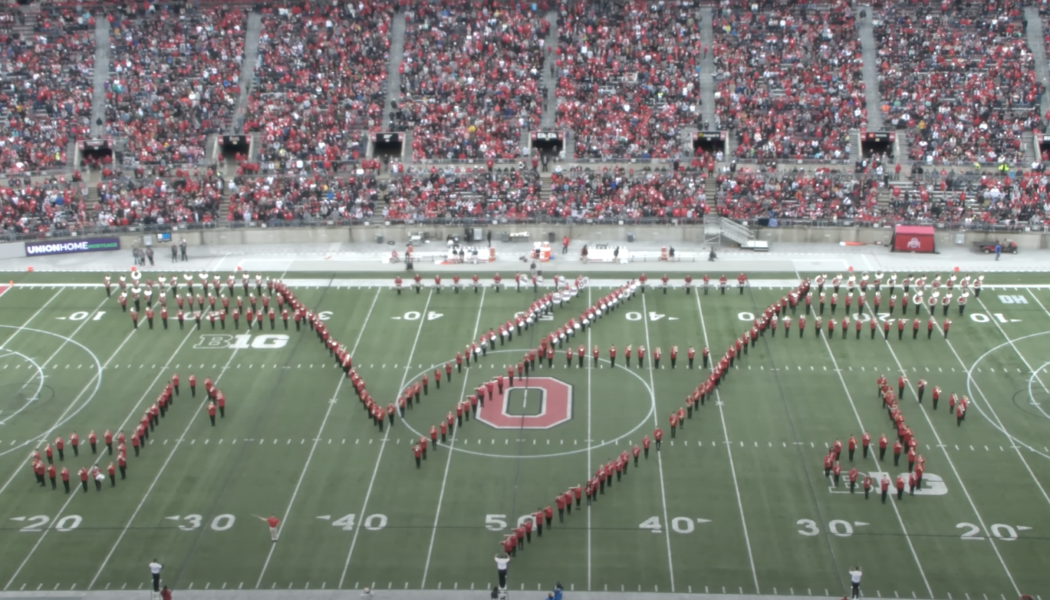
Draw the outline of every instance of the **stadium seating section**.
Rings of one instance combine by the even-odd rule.
[[[457,220],[698,220],[711,213],[736,219],[875,224],[914,221],[1023,226],[1042,224],[1050,207],[1047,185],[1033,137],[1041,138],[1049,113],[1043,115],[1044,80],[1029,42],[1029,27],[1040,27],[1050,47],[1050,10],[1036,24],[1026,21],[1026,3],[1008,0],[876,1],[861,8],[840,0],[807,4],[785,0],[548,0],[538,3],[497,0],[357,0],[353,2],[256,4],[214,0],[186,5],[135,3],[118,7],[70,2],[0,10],[0,218],[7,233],[37,235],[90,226],[386,221]],[[577,162],[554,161],[541,172],[528,154],[528,135],[542,125],[567,133]],[[893,148],[860,161],[856,140],[871,118],[898,135]],[[369,158],[369,136],[381,132],[404,133],[406,163]],[[253,135],[252,156],[237,155],[233,171],[218,163],[218,135]],[[718,128],[729,136],[724,152],[694,152],[689,142],[694,131]],[[115,150],[114,159],[72,153],[78,141],[105,137]],[[109,22],[109,71],[95,80],[96,35]],[[866,88],[859,19],[870,19],[875,45]],[[245,65],[249,24],[260,33],[256,60]],[[392,43],[400,49],[400,19],[404,18],[403,55],[392,57]]]

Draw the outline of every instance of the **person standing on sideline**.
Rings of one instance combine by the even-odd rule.
[[[272,514],[269,518],[257,517],[262,521],[266,522],[269,527],[272,542],[278,541],[278,528],[280,521],[276,516]]]
[[[168,587],[164,586],[160,592],[161,600],[172,600],[172,594]]]
[[[177,262],[178,254],[178,248],[173,244],[171,247],[171,253],[172,263],[173,263]]]
[[[187,252],[187,243],[185,238],[181,238],[179,243],[179,247],[181,254],[181,261],[188,261]]]
[[[498,581],[500,590],[506,590],[507,586],[507,581],[508,569],[510,558],[506,553],[497,553],[494,558],[497,565]]]
[[[149,569],[151,574],[154,593],[160,591],[160,576],[163,565],[154,558],[150,564],[149,562]]]
[[[859,590],[862,576],[862,572],[859,566],[855,566],[849,573],[850,574],[852,590],[851,597],[854,600],[858,600],[860,595]]]
[[[999,261],[1002,250],[1002,245],[998,242],[996,242],[994,249],[995,257],[995,261]]]

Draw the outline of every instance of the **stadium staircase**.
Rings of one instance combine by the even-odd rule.
[[[715,70],[712,47],[713,43],[713,10],[709,5],[700,8],[700,26],[701,44],[709,49],[706,55],[702,56],[701,61],[699,82],[701,98],[701,113],[705,130],[719,129],[715,114],[715,85],[714,74]]]
[[[1041,15],[1037,6],[1029,6],[1024,8],[1024,17],[1027,21],[1026,39],[1029,47],[1033,54],[1034,64],[1034,69],[1038,81],[1042,82],[1046,91],[1042,94],[1040,113],[1045,115],[1050,109],[1050,73],[1047,60],[1043,27]]]
[[[909,161],[910,145],[906,131],[901,130],[896,132],[895,140],[897,149],[896,156],[896,162],[902,164],[902,172]]]
[[[260,60],[258,52],[259,42],[262,26],[261,14],[253,12],[248,15],[246,30],[246,37],[244,45],[244,54],[242,62],[239,83],[240,92],[236,107],[225,129],[226,134],[239,134],[243,132],[243,126],[247,109],[248,98],[254,83],[255,72]]]
[[[705,243],[711,245],[720,245],[724,237],[739,245],[743,245],[755,239],[755,235],[750,228],[729,218],[709,215],[704,220],[703,228]]]
[[[551,129],[555,127],[557,114],[557,102],[556,91],[558,78],[557,74],[551,76],[551,70],[555,63],[556,53],[552,51],[547,51],[541,73],[541,84],[546,91],[544,108],[541,119],[541,129]],[[558,12],[549,10],[543,18],[551,25],[545,43],[545,50],[557,49],[558,39]]]
[[[106,109],[106,88],[110,70],[110,53],[111,49],[110,36],[111,23],[105,18],[97,18],[95,25],[95,58],[92,73],[93,88],[91,120],[91,134],[93,138],[101,138],[105,135]]]
[[[881,109],[881,99],[878,75],[878,57],[873,32],[873,23],[872,6],[861,5],[856,7],[856,17],[855,22],[862,50],[862,74],[865,87],[865,98],[867,114],[867,131],[881,131],[883,127],[883,121]]]
[[[390,42],[386,84],[386,101],[383,108],[382,119],[380,130],[388,131],[393,111],[393,106],[400,96],[401,86],[401,76],[399,67],[403,60],[405,40],[406,19],[404,11],[397,11],[393,18],[390,29]]]

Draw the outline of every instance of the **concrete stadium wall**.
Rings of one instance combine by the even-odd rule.
[[[376,236],[383,235],[384,245],[393,240],[398,248],[402,248],[412,234],[426,232],[434,242],[444,240],[449,235],[464,235],[463,226],[446,226],[372,225],[368,226],[316,228],[252,228],[180,231],[172,232],[173,241],[185,237],[190,246],[268,245],[273,244],[336,244],[351,243],[376,244]],[[491,230],[495,241],[504,233],[529,232],[529,241],[544,241],[552,232],[557,244],[565,234],[572,239],[584,239],[592,243],[627,244],[628,234],[633,234],[636,242],[667,244],[704,243],[703,226],[646,225],[640,226],[599,225],[577,226],[551,224],[520,226],[501,225],[479,228],[485,233]],[[760,228],[756,233],[758,239],[769,241],[774,248],[781,243],[804,244],[835,244],[843,241],[889,245],[892,234],[891,228],[810,228]],[[936,245],[941,248],[958,245],[958,236],[962,236],[962,245],[968,246],[974,242],[1008,238],[1014,240],[1022,250],[1050,249],[1050,234],[1018,232],[1012,233],[937,231]],[[24,257],[24,244],[20,242],[0,243],[0,258]],[[130,250],[134,245],[141,245],[147,233],[120,235],[122,249]]]

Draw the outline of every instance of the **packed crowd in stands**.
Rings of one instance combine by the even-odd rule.
[[[89,202],[80,171],[32,182],[21,173],[68,165],[69,143],[91,136],[95,23],[90,13],[76,8],[42,8],[34,24],[22,27],[23,12],[0,10],[0,174],[0,215],[4,232],[37,235],[90,225],[111,226],[263,222],[464,219],[502,220],[569,219],[584,221],[700,218],[708,212],[743,220],[767,219],[862,223],[947,222],[969,225],[1041,225],[1050,205],[1050,180],[1031,160],[1022,135],[1042,130],[1042,87],[1028,43],[1022,5],[1008,0],[972,2],[876,2],[873,15],[884,129],[896,129],[908,151],[903,172],[881,154],[851,170],[849,131],[867,125],[861,51],[852,8],[843,0],[813,6],[785,0],[721,0],[713,11],[714,44],[702,45],[698,5],[688,0],[506,3],[501,0],[364,0],[324,5],[302,1],[279,7],[263,6],[258,67],[242,121],[235,122],[249,9],[132,4],[109,13],[112,49],[104,132],[137,163],[132,170],[102,154],[81,155],[81,168],[101,171],[97,202]],[[657,169],[551,167],[549,183],[522,151],[523,132],[537,128],[547,100],[543,80],[556,80],[557,128],[574,133],[576,157],[669,159]],[[237,156],[237,175],[231,182],[203,167],[205,137],[232,128],[259,134],[255,158]],[[470,159],[476,166],[390,165],[365,157],[368,132],[411,131],[414,160]],[[733,154],[687,153],[681,136],[685,127],[730,129]],[[400,90],[386,90],[393,18],[400,12],[407,21]],[[702,124],[699,83],[701,63],[714,62],[716,124]],[[846,165],[778,173],[767,164],[782,159],[842,160]],[[951,173],[942,166],[1007,162],[1014,170],[993,175]],[[548,7],[559,15],[558,44],[548,47]]]
[[[700,125],[699,71],[703,50],[697,13],[698,3],[683,1],[650,2],[646,0],[623,2],[571,2],[564,8],[557,52],[557,126],[575,131],[577,156],[591,158],[629,157],[634,158],[677,158],[682,155],[681,132],[684,127]]]
[[[849,220],[860,222],[875,222],[881,218],[877,206],[879,180],[874,177],[821,169],[815,172],[802,170],[776,173],[748,168],[741,168],[732,172],[726,170],[716,176],[717,190],[714,203],[720,216],[744,220],[764,218],[775,219],[796,219],[834,221]]]
[[[425,219],[445,219],[484,218],[517,221],[532,219],[553,213],[553,203],[541,201],[540,194],[541,183],[539,173],[532,169],[510,169],[489,171],[481,167],[433,167],[413,168],[409,172],[392,176],[383,197],[387,202],[382,214],[386,221],[417,221]]]
[[[329,4],[301,3],[287,8],[271,9],[264,15],[259,50],[261,68],[257,70],[255,86],[250,94],[244,132],[260,132],[260,160],[288,165],[292,161],[328,164],[360,159],[366,150],[359,143],[362,131],[377,131],[381,129],[389,48],[389,30],[394,3],[384,0],[367,0],[358,2]]]
[[[837,0],[823,9],[811,9],[792,0],[765,2],[761,11],[753,0],[726,0],[716,12],[713,24],[716,77],[716,115],[723,129],[732,130],[737,141],[735,156],[748,160],[785,159],[849,160],[850,156],[849,129],[865,127],[867,115],[862,74],[862,56],[851,5],[843,0]]]
[[[539,127],[544,101],[539,86],[545,55],[545,41],[550,25],[543,17],[543,12],[523,3],[509,3],[498,0],[426,0],[407,7],[404,56],[399,68],[401,83],[399,100],[391,115],[391,131],[412,131],[412,154],[415,159],[512,159],[521,155],[522,132]]]
[[[85,218],[85,206],[87,191],[83,184],[61,176],[53,176],[43,180],[33,181],[28,178],[12,178],[5,184],[0,184],[0,220],[3,232],[30,235],[60,234],[79,228]]]
[[[94,21],[90,15],[66,8],[61,10],[45,10],[40,12],[33,32],[17,32],[16,25],[25,18],[16,12],[0,13],[0,141],[0,173],[24,173],[66,165],[68,143],[87,136],[91,112],[92,88],[91,75],[94,63]]]
[[[167,8],[163,5],[131,4],[127,10],[111,14],[111,74],[106,92],[108,135],[126,137],[128,151],[140,164],[175,163],[199,163],[203,158],[205,136],[227,129],[240,94],[239,78],[243,58],[247,12],[240,8]]]
[[[259,221],[268,222],[302,220],[306,219],[343,220],[366,220],[372,216],[377,204],[380,184],[374,174],[330,177],[317,175],[293,177],[281,176],[251,177],[238,177],[232,182],[227,221],[249,223]]]
[[[99,200],[95,208],[98,225],[120,226],[137,225],[169,225],[202,224],[214,222],[220,203],[224,181],[212,171],[180,171],[175,178],[137,179],[123,177],[99,182],[97,186]]]
[[[1050,209],[1050,179],[1042,169],[1017,173],[1013,177],[987,175],[971,173],[961,174],[945,171],[913,177],[911,189],[902,192],[895,189],[891,205],[894,216],[898,220],[938,222],[952,221],[969,227],[992,224],[1019,226],[1026,224],[1034,226],[1043,224]]]
[[[1020,3],[1003,0],[990,0],[982,3],[958,4],[947,14],[928,5],[901,5],[890,3],[878,12],[874,34],[877,41],[882,103],[888,127],[907,130],[910,160],[932,165],[1023,161],[1026,152],[1022,145],[1022,133],[1041,128],[1039,104],[1044,90],[1033,69],[1035,59],[1027,47]]]
[[[549,215],[594,221],[649,218],[700,219],[708,210],[704,194],[704,178],[699,172],[689,171],[672,172],[668,170],[636,171],[632,169],[604,167],[600,169],[576,169],[567,172],[552,174]]]

